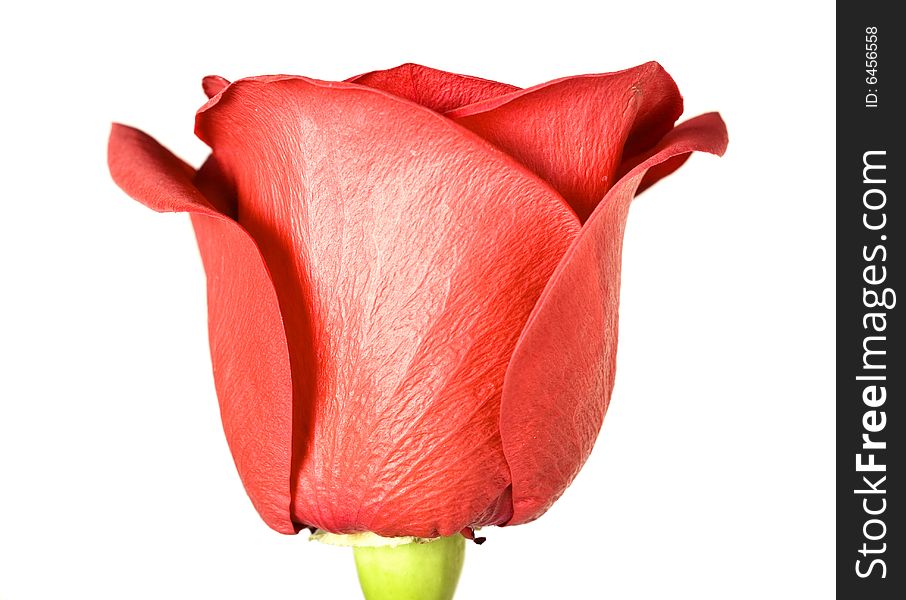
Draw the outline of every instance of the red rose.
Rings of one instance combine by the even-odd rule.
[[[337,533],[372,531],[384,536],[442,537],[472,526],[522,524],[543,514],[571,482],[589,454],[605,414],[614,379],[622,236],[632,196],[678,168],[693,150],[722,154],[727,142],[724,124],[715,112],[674,126],[683,104],[674,82],[657,63],[648,63],[622,72],[565,78],[526,89],[412,65],[365,74],[340,83],[289,76],[254,77],[231,83],[219,78],[204,79],[210,101],[197,112],[196,132],[214,151],[197,172],[142,132],[115,124],[109,143],[109,166],[114,179],[131,196],[155,210],[190,212],[207,274],[211,354],[225,432],[245,488],[265,522],[285,534],[309,525]]]

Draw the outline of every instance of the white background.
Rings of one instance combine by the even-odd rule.
[[[81,598],[357,599],[358,593],[350,552],[273,533],[261,522],[242,490],[220,428],[208,356],[203,272],[187,216],[156,214],[128,199],[109,179],[105,159],[108,124],[115,120],[139,126],[197,166],[207,150],[192,134],[194,112],[203,102],[199,79],[210,72],[233,77],[290,72],[330,80],[410,61],[526,86],[569,74],[612,71],[656,58],[674,76],[686,98],[686,116],[719,109],[728,123],[731,143],[725,159],[699,155],[633,204],[625,243],[618,378],[610,411],[593,455],[572,487],[539,522],[514,528],[486,530],[487,544],[470,548],[457,598],[778,598],[828,598],[833,593],[834,271],[834,8],[829,2],[760,2],[756,8],[724,2],[519,3],[507,11],[488,1],[447,3],[443,10],[425,2],[332,7],[264,2],[181,2],[87,4],[16,4],[0,17],[2,211],[0,221],[0,596],[5,600]]]

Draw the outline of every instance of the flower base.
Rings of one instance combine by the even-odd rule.
[[[465,540],[461,534],[435,539],[407,538],[385,538],[372,534],[339,535],[317,532],[312,538],[330,544],[352,546],[360,584],[366,600],[452,600],[464,562]]]

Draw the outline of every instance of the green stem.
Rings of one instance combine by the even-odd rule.
[[[366,600],[449,600],[453,598],[464,560],[465,541],[462,535],[457,535],[431,540],[420,540],[398,545],[370,546],[358,545],[354,547],[354,556],[360,584]]]

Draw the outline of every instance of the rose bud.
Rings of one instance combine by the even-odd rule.
[[[570,484],[590,453],[606,411],[614,381],[622,239],[631,199],[680,166],[694,150],[722,154],[727,144],[725,125],[715,112],[676,125],[683,103],[675,83],[656,62],[623,71],[564,78],[525,89],[410,64],[333,83],[295,76],[252,77],[231,83],[211,76],[203,84],[210,99],[196,114],[196,134],[213,149],[210,158],[196,171],[139,130],[114,124],[109,143],[109,165],[114,180],[132,197],[157,211],[190,212],[207,277],[210,349],[224,429],[238,472],[255,508],[270,527],[284,534],[315,527],[335,541],[404,552],[384,537],[421,542],[487,526],[524,524],[542,515]],[[461,559],[462,544],[423,543],[446,562],[444,590],[424,597],[451,598]],[[362,575],[363,587],[391,588],[383,573]],[[375,563],[371,547],[356,555],[362,565]]]

